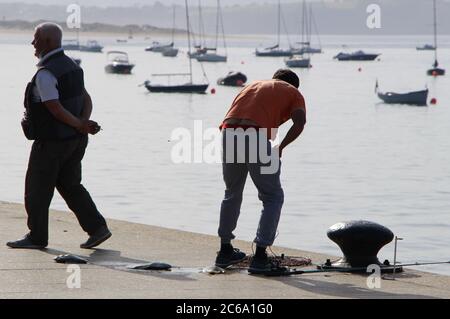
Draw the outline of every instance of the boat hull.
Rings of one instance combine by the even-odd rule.
[[[148,47],[144,50],[146,51],[160,53],[164,52],[165,50],[173,48],[173,45],[171,44],[167,45],[160,45]]]
[[[428,89],[427,90],[419,91],[401,94],[402,93],[395,93],[391,92],[385,93],[378,93],[378,97],[382,100],[387,104],[403,104],[419,106],[427,106]]]
[[[256,50],[255,52],[256,56],[261,57],[289,57],[293,55],[292,51],[290,50],[268,50],[262,51]]]
[[[416,47],[416,50],[419,51],[434,51],[435,49],[435,47],[426,45],[427,46],[420,47]]]
[[[285,61],[286,66],[290,67],[291,68],[311,68],[312,66],[310,63],[310,59],[298,58],[293,58]]]
[[[102,53],[103,49],[104,48],[100,46],[98,47],[92,47],[80,46],[80,49],[79,50],[83,52],[101,53]]]
[[[207,84],[196,84],[174,85],[170,85],[166,86],[160,85],[152,85],[147,83],[145,86],[147,90],[153,93],[205,93],[209,85]]]
[[[80,45],[72,44],[67,44],[62,46],[63,50],[68,51],[79,51],[80,49]]]
[[[196,57],[197,61],[202,62],[227,62],[227,56],[224,56],[216,54],[203,54]]]
[[[164,50],[162,53],[163,56],[168,57],[176,57],[178,55],[179,51],[179,49],[174,48],[171,48]]]
[[[380,55],[378,54],[360,54],[356,55],[352,54],[338,54],[338,55],[334,57],[339,61],[373,61]]]
[[[131,64],[127,65],[122,64],[120,65],[116,65],[110,64],[106,66],[105,67],[105,71],[106,73],[115,74],[131,74],[132,70],[134,67],[135,66]]]

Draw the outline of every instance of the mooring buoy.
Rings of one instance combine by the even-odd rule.
[[[382,272],[397,272],[401,272],[403,267],[393,267],[387,260],[383,263],[380,262],[377,255],[381,248],[392,241],[394,237],[393,232],[386,227],[373,222],[362,220],[354,221],[342,222],[335,224],[328,229],[327,234],[328,238],[337,244],[345,256],[334,262],[329,261],[318,267],[326,269],[359,268],[361,272],[365,272],[362,269],[374,264],[380,266]]]

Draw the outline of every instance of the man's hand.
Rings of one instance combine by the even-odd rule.
[[[272,150],[273,154],[274,153],[276,152],[281,160],[283,149],[281,145],[282,144],[277,144],[279,145],[275,145]]]
[[[101,129],[97,122],[90,120],[80,120],[80,124],[77,128],[77,129],[80,133],[85,135],[89,134],[94,135],[98,133]]]
[[[88,122],[89,129],[88,133],[92,135],[94,135],[98,133],[101,129],[101,127],[97,122],[90,120]]]

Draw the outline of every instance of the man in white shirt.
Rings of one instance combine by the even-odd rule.
[[[88,192],[81,183],[81,164],[88,142],[88,134],[96,134],[101,129],[96,122],[90,120],[92,109],[92,101],[84,86],[83,70],[71,59],[65,55],[61,47],[62,37],[62,30],[57,24],[45,23],[37,26],[32,44],[35,49],[35,56],[39,58],[38,71],[27,87],[25,94],[25,115],[22,125],[26,138],[34,140],[29,161],[25,186],[25,206],[28,216],[28,227],[30,231],[23,239],[6,243],[12,248],[42,249],[48,245],[48,217],[50,203],[56,188],[76,216],[81,226],[88,233],[89,238],[85,243],[81,244],[81,248],[93,248],[108,239],[111,235],[105,220],[96,207]]]

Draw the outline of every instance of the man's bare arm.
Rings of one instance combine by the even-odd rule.
[[[78,131],[83,134],[90,134],[94,135],[99,132],[100,128],[96,122],[86,119],[82,118],[80,119],[76,117],[64,108],[58,100],[49,100],[51,101],[44,102],[44,104],[52,115],[59,121],[65,124],[74,128]]]
[[[80,131],[83,129],[84,121],[83,121],[76,117],[64,108],[59,101],[60,100],[50,100],[45,102],[44,103],[44,104],[50,113],[59,121]],[[87,125],[86,122],[85,125]]]
[[[291,117],[293,121],[293,125],[292,126],[283,140],[279,147],[279,152],[281,158],[282,155],[283,149],[298,138],[301,134],[303,132],[304,126],[306,122],[306,115],[303,109],[297,109],[292,113]]]

